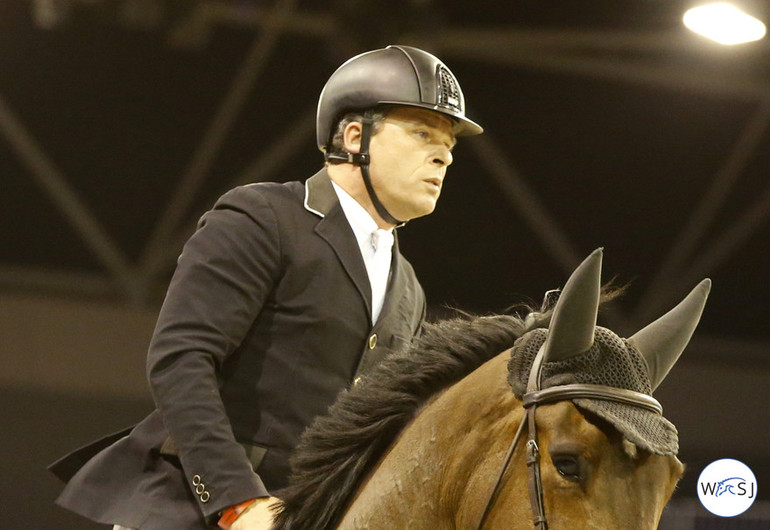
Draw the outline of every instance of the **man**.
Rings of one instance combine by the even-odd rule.
[[[457,136],[482,133],[482,128],[464,116],[464,98],[454,75],[434,56],[412,47],[391,46],[357,56],[342,65],[329,79],[319,99],[316,142],[325,155],[327,166],[303,184],[298,182],[254,184],[229,191],[204,216],[182,252],[158,320],[148,354],[148,375],[157,410],[136,426],[86,447],[53,464],[52,471],[69,483],[57,503],[99,522],[134,529],[201,529],[217,525],[235,530],[270,527],[269,506],[287,483],[289,455],[307,424],[326,410],[340,390],[365,381],[366,374],[387,352],[404,347],[419,331],[425,312],[425,296],[409,264],[399,252],[394,227],[434,211]]]

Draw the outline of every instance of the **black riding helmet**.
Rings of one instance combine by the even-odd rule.
[[[438,58],[413,46],[392,46],[364,53],[352,58],[339,67],[328,80],[319,98],[316,126],[318,148],[324,153],[327,161],[344,161],[359,165],[368,191],[378,212],[386,221],[396,224],[403,223],[391,216],[378,199],[372,187],[368,172],[369,158],[368,147],[370,138],[373,109],[379,105],[402,105],[420,107],[441,113],[452,119],[454,135],[461,136],[475,135],[483,132],[482,127],[466,117],[464,96],[454,75]],[[332,138],[337,124],[344,114],[356,111],[364,112],[361,149],[358,154],[335,151],[332,146]]]

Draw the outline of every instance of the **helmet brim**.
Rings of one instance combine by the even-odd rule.
[[[386,105],[391,105],[415,107],[434,111],[450,118],[453,123],[453,132],[456,137],[477,135],[482,134],[484,130],[482,126],[470,119],[464,116],[459,114],[451,109],[437,105],[410,102],[396,101],[381,101],[377,104]]]

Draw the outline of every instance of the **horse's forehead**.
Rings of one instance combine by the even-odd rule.
[[[568,448],[575,450],[580,449],[587,454],[599,456],[604,456],[625,454],[621,446],[623,438],[607,428],[608,424],[593,416],[586,416],[572,401],[562,401],[539,406],[537,416],[538,429],[549,448],[555,445],[561,449]],[[613,444],[618,447],[613,448]]]
[[[542,405],[538,408],[537,424],[539,428],[551,442],[568,441],[568,440],[585,442],[586,446],[596,446],[609,443],[606,436],[598,426],[588,420],[574,405],[571,401],[562,401],[550,404]]]

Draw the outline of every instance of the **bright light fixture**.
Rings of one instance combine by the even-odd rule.
[[[730,45],[759,40],[765,36],[766,28],[762,22],[727,3],[717,3],[693,8],[687,11],[683,18],[684,23],[689,29],[721,44]]]

